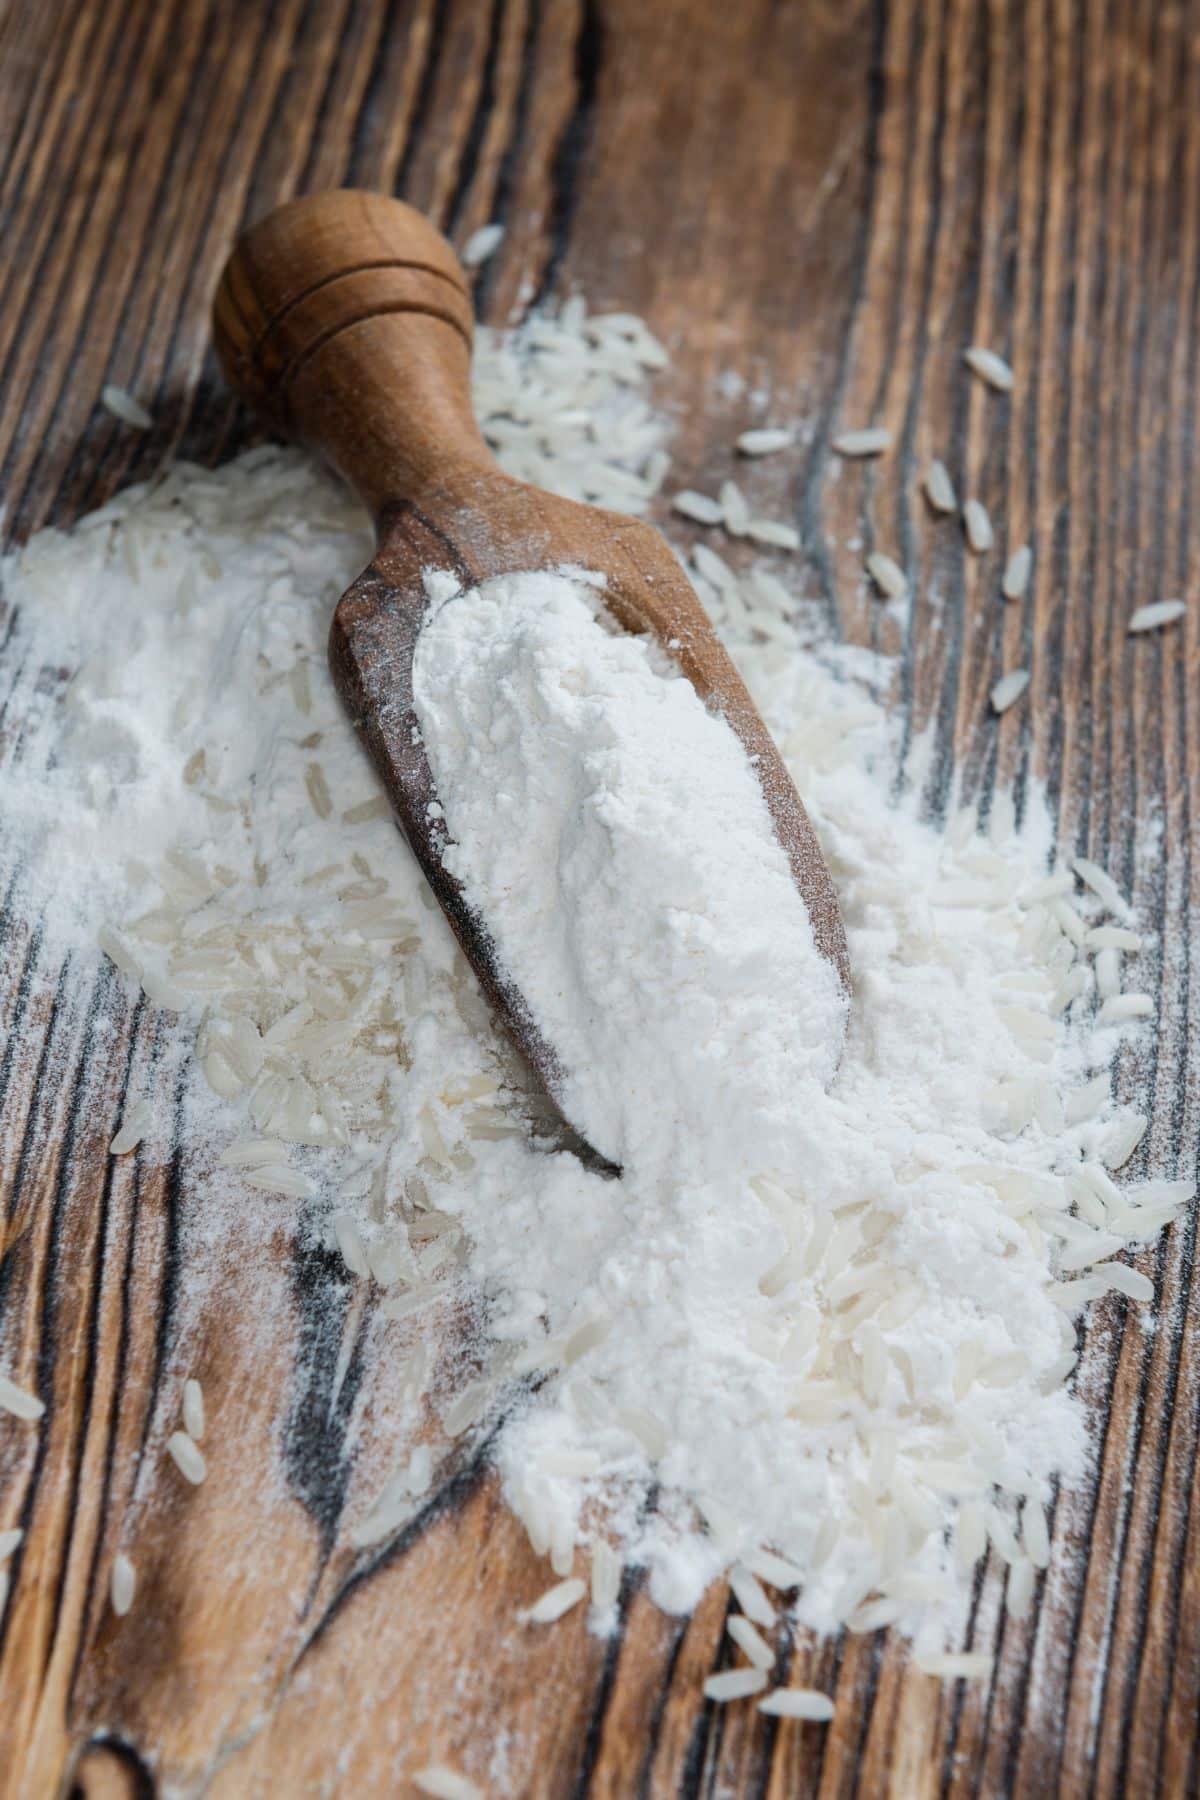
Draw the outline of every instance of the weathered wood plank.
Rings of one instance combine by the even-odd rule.
[[[346,180],[402,192],[457,236],[500,217],[508,236],[476,291],[494,321],[544,290],[642,310],[675,351],[660,393],[676,410],[680,483],[719,480],[748,404],[723,371],[769,386],[777,415],[817,421],[800,467],[763,470],[805,533],[807,589],[846,635],[896,656],[902,773],[940,812],[955,780],[986,807],[997,776],[1048,779],[1064,842],[1112,863],[1161,933],[1162,1037],[1152,1066],[1122,1076],[1151,1084],[1154,1154],[1189,1162],[1199,1129],[1188,955],[1200,894],[1189,846],[1200,765],[1196,629],[1131,644],[1124,623],[1135,605],[1200,583],[1195,441],[1200,368],[1200,9],[1125,0],[851,0],[844,6],[632,0],[13,0],[0,20],[0,479],[10,534],[69,519],[176,450],[214,461],[250,438],[207,353],[207,305],[238,223],[293,192]],[[516,1632],[511,1617],[545,1582],[480,1464],[446,1465],[440,1504],[383,1557],[353,1551],[345,1534],[384,1467],[404,1338],[296,1247],[285,1215],[269,1242],[205,1242],[205,1171],[181,1159],[108,1163],[129,1067],[178,1082],[186,1046],[104,984],[77,1003],[12,913],[5,914],[0,1046],[0,1349],[52,1402],[40,1434],[0,1420],[0,1522],[27,1525],[0,1637],[0,1778],[13,1794],[55,1793],[75,1758],[80,1791],[96,1797],[164,1784],[228,1794],[393,1793],[428,1754],[531,1794],[1180,1794],[1196,1791],[1200,1645],[1197,1314],[1190,1224],[1140,1264],[1161,1279],[1162,1320],[1150,1334],[1114,1305],[1098,1312],[1079,1379],[1106,1422],[1095,1476],[1055,1510],[1055,1561],[1028,1622],[1002,1624],[994,1569],[976,1599],[976,1633],[1002,1653],[991,1689],[952,1694],[917,1676],[887,1640],[796,1649],[797,1664],[839,1694],[834,1728],[781,1726],[697,1703],[702,1677],[725,1652],[720,1593],[687,1622],[664,1619],[629,1581],[619,1641],[598,1644],[575,1618],[551,1633]],[[188,1492],[159,1450],[189,1369],[202,1370],[213,1416],[211,1482]],[[934,454],[994,513],[998,556],[971,559],[953,523],[933,527],[915,487]],[[900,633],[859,582],[863,554],[877,542],[919,577],[911,624]],[[828,427],[879,419],[897,436],[886,465],[848,468],[826,455]],[[146,439],[120,431],[95,404],[106,380],[132,386],[157,417]],[[1018,371],[1011,400],[963,378],[961,349],[992,343]],[[121,1625],[104,1603],[113,1551],[137,1541],[138,1609]],[[1029,538],[1037,553],[1028,601],[998,601],[999,555]],[[995,723],[986,696],[1002,670],[1030,665],[1030,703]],[[0,754],[21,724],[0,712]],[[1161,818],[1157,855],[1136,849]],[[230,1321],[270,1317],[267,1337]]]

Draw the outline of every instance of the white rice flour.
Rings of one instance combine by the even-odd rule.
[[[197,1068],[182,1114],[193,1157],[209,1164],[213,1215],[232,1202],[330,1234],[411,1362],[412,1415],[396,1421],[396,1473],[350,1533],[365,1549],[410,1518],[446,1437],[500,1423],[495,1452],[508,1500],[561,1574],[601,1541],[642,1567],[662,1605],[685,1609],[731,1564],[742,1605],[769,1618],[754,1570],[812,1626],[902,1624],[928,1653],[957,1640],[972,1567],[989,1546],[1018,1568],[1017,1605],[1045,1557],[1043,1509],[1086,1457],[1086,1417],[1070,1390],[1077,1310],[1112,1285],[1140,1298],[1151,1285],[1118,1258],[1174,1218],[1190,1184],[1113,1185],[1138,1128],[1109,1095],[1118,1029],[1096,1026],[1092,955],[1102,906],[1058,869],[1036,788],[1020,834],[1001,795],[985,839],[966,815],[946,835],[890,796],[896,759],[887,721],[828,655],[800,650],[782,550],[699,555],[695,577],[769,721],[820,834],[842,900],[855,985],[848,1018],[769,834],[753,775],[731,736],[649,647],[607,631],[596,588],[550,575],[441,599],[417,656],[418,700],[462,875],[566,1065],[568,1110],[624,1173],[610,1180],[529,1133],[530,1100],[382,800],[327,677],[323,648],[333,599],[370,553],[358,513],[297,455],[267,449],[216,472],[180,465],[77,527],[36,538],[4,571],[16,675],[0,802],[14,901],[84,973],[98,933],[127,976],[196,1035]],[[588,322],[576,306],[482,349],[479,402],[503,461],[579,497],[645,508],[665,470],[661,429],[639,386],[656,352],[630,322]],[[431,1388],[426,1343],[445,1296],[475,1297],[484,1372],[460,1393]],[[155,1120],[138,1155],[164,1155],[172,1122],[167,1096],[149,1093]],[[596,1624],[612,1618],[613,1568],[602,1551]]]

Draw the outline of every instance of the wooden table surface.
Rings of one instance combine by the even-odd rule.
[[[721,369],[773,386],[775,414],[807,413],[818,429],[781,497],[806,535],[806,577],[840,633],[898,658],[897,702],[910,722],[902,767],[937,811],[956,767],[969,793],[1044,775],[1069,849],[1088,849],[1122,876],[1167,946],[1155,974],[1164,1024],[1152,1063],[1121,1078],[1149,1086],[1155,1161],[1190,1170],[1198,1125],[1188,947],[1198,892],[1189,834],[1200,777],[1196,626],[1131,643],[1123,624],[1137,603],[1198,590],[1200,530],[1194,444],[1200,383],[1200,6],[1140,0],[40,0],[10,0],[0,19],[0,494],[10,535],[69,520],[175,452],[216,462],[254,435],[216,377],[206,307],[239,223],[295,192],[348,182],[403,194],[461,239],[495,217],[508,231],[476,294],[490,320],[533,298],[583,288],[593,304],[641,310],[676,353],[657,394],[677,412],[676,476],[705,487],[744,417]],[[328,1383],[359,1320],[333,1269],[303,1267],[283,1240],[271,1266],[197,1265],[188,1223],[204,1206],[182,1155],[162,1167],[106,1158],[129,1071],[181,1080],[180,1043],[105,977],[79,995],[30,930],[6,912],[0,992],[0,1366],[27,1377],[51,1403],[40,1431],[0,1421],[0,1526],[26,1525],[0,1627],[0,1785],[19,1800],[59,1794],[392,1795],[433,1755],[517,1795],[1177,1795],[1200,1791],[1200,1505],[1197,1501],[1198,1352],[1190,1222],[1140,1261],[1160,1283],[1158,1330],[1115,1301],[1095,1312],[1081,1378],[1102,1446],[1094,1476],[1055,1509],[1053,1565],[1027,1621],[1003,1623],[992,1569],[976,1595],[975,1637],[999,1656],[990,1686],[946,1690],[918,1675],[888,1636],[796,1649],[795,1668],[837,1692],[838,1717],[826,1732],[697,1699],[720,1644],[726,1599],[714,1591],[691,1620],[666,1619],[628,1582],[619,1639],[590,1638],[579,1612],[543,1635],[513,1634],[512,1613],[545,1583],[478,1452],[446,1469],[437,1500],[385,1554],[354,1553],[341,1527],[355,1476]],[[935,452],[965,471],[1008,543],[1037,542],[1036,580],[1027,602],[1007,607],[950,533],[933,542],[913,482]],[[137,1449],[197,1365],[219,1418],[208,1483],[194,1493],[139,1469]],[[860,593],[852,537],[896,546],[922,579],[904,631]],[[870,418],[891,426],[900,451],[861,478],[831,482],[829,428]],[[1011,404],[962,379],[958,351],[972,340],[1000,348],[1018,372]],[[112,1550],[135,1525],[142,1582],[135,1613],[117,1623],[105,1603]],[[132,387],[155,411],[153,432],[133,435],[96,407],[106,381]],[[996,724],[985,696],[1002,668],[1033,668],[1030,701]],[[276,1309],[269,1357],[229,1325],[247,1303]],[[0,765],[20,726],[3,711],[10,678],[0,654]],[[1137,828],[1163,824],[1158,856],[1135,859]],[[103,1054],[87,1049],[100,1013],[117,1027]],[[337,1300],[312,1330],[314,1283]]]

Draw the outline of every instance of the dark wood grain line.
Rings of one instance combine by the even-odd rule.
[[[592,1780],[600,1760],[603,1741],[603,1727],[614,1687],[622,1646],[621,1626],[627,1613],[628,1599],[633,1590],[634,1577],[627,1571],[623,1578],[617,1630],[612,1633],[606,1645],[601,1675],[583,1737],[580,1755],[578,1775],[573,1788],[574,1800],[584,1800],[592,1790]]]
[[[106,1423],[104,1457],[97,1509],[102,1520],[110,1515],[120,1407],[130,1362],[129,1351],[133,1268],[138,1246],[137,1230],[140,1206],[140,1180],[135,1176],[129,1207],[130,1215],[120,1282],[119,1330],[111,1405]],[[105,1185],[102,1231],[98,1239],[91,1345],[94,1364],[99,1365],[104,1347],[100,1339],[101,1296],[100,1285],[106,1268],[110,1229],[113,1224],[112,1184],[110,1175]],[[96,1532],[87,1578],[87,1592],[95,1605],[95,1596],[102,1594],[99,1577],[105,1546],[105,1532]],[[74,1699],[88,1646],[88,1635],[81,1631],[69,1676],[67,1694]],[[123,1088],[127,1090],[142,1002],[132,1021]]]
[[[57,294],[60,305],[45,310],[45,328],[39,337],[29,337],[36,353],[22,397],[26,419],[32,414],[37,423],[39,446],[14,466],[11,456],[0,468],[0,481],[7,485],[13,517],[25,525],[30,495],[45,464],[48,437],[59,420],[71,364],[78,358],[84,333],[98,328],[100,322],[91,307],[76,301],[72,307],[70,290],[77,239],[63,259]],[[105,135],[79,230],[86,242],[94,226],[112,215],[112,210],[127,193],[131,170],[128,159],[119,156],[115,140],[123,130],[128,112],[115,82]],[[121,83],[136,93],[144,89],[171,59],[164,21],[144,37],[126,33],[132,66],[122,68]],[[115,196],[105,195],[110,170],[123,165],[124,173],[117,179]],[[20,429],[13,432],[13,447],[20,452],[31,433]],[[116,252],[110,240],[100,250],[105,261]],[[134,143],[143,142],[144,125],[135,129]],[[48,406],[32,397],[49,394]],[[122,264],[128,281],[129,264]],[[114,420],[110,437],[117,437]]]
[[[928,517],[925,500],[913,498],[923,473],[917,458],[917,433],[932,355],[929,324],[937,255],[943,221],[943,185],[939,177],[944,143],[945,111],[942,97],[947,72],[939,37],[932,29],[922,32],[919,50],[914,56],[913,103],[916,109],[914,155],[921,158],[920,186],[927,212],[915,303],[919,324],[914,341],[912,390],[905,408],[899,442],[902,466],[906,472],[905,497],[900,520],[900,541],[903,567],[918,570],[922,539],[928,535],[917,524],[922,512]],[[902,716],[892,791],[898,799],[905,787],[905,769],[913,746],[918,647],[927,621],[923,592],[909,609],[900,661],[897,703]],[[948,562],[941,544],[936,541],[929,560],[935,573]],[[935,806],[933,817],[942,816]]]
[[[836,580],[826,538],[824,491],[829,475],[830,441],[849,382],[852,326],[863,300],[878,191],[878,149],[880,125],[885,99],[882,68],[888,13],[886,0],[873,0],[870,10],[872,24],[863,155],[865,189],[852,264],[853,272],[846,300],[846,322],[838,362],[828,385],[828,393],[817,414],[812,448],[805,458],[799,482],[799,525],[813,571],[818,580],[834,636],[842,636]]]
[[[33,977],[42,944],[42,934],[35,928],[30,934],[23,951],[21,964],[11,982],[12,1009],[4,1042],[0,1052],[0,1119],[3,1119],[23,1024],[31,995]],[[18,869],[11,877],[0,914],[0,940],[7,946],[13,936],[11,907],[25,871]],[[41,1050],[44,1056],[46,1048],[44,1043]]]
[[[680,1654],[685,1640],[685,1627],[681,1624],[673,1634],[669,1649],[659,1672],[657,1699],[649,1724],[644,1751],[640,1760],[637,1790],[638,1800],[653,1800],[653,1760],[660,1743],[665,1712],[674,1687]],[[620,1626],[624,1628],[630,1600],[640,1582],[637,1573],[628,1570],[622,1580]],[[686,1786],[681,1786],[679,1792],[691,1792]]]
[[[1185,224],[1179,253],[1186,288],[1179,312],[1171,385],[1182,388],[1184,402],[1178,456],[1179,510],[1174,572],[1186,592],[1191,535],[1191,499],[1195,475],[1196,392],[1198,383],[1197,335],[1200,286],[1197,276],[1196,202],[1200,181],[1200,137],[1193,124],[1188,136],[1181,183],[1180,213]],[[1144,1656],[1136,1673],[1137,1690],[1154,1692],[1155,1678],[1165,1664],[1167,1679],[1155,1744],[1157,1764],[1169,1783],[1169,1761],[1180,1735],[1168,1736],[1173,1704],[1188,1659],[1179,1653],[1183,1602],[1182,1585],[1167,1576],[1162,1597],[1167,1619],[1161,1655]],[[1184,1364],[1184,1334],[1192,1314],[1193,1275],[1196,1251],[1196,1222],[1193,1214],[1178,1231],[1182,1289],[1166,1384],[1171,1431],[1160,1488],[1165,1501],[1153,1551],[1156,1574],[1160,1564],[1160,1544],[1169,1520],[1171,1460]],[[1181,817],[1190,824],[1193,794],[1188,749],[1188,689],[1184,655],[1178,656],[1176,672],[1176,766]],[[1178,1032],[1180,1103],[1172,1124],[1176,1145],[1186,1142],[1188,1099],[1194,1088],[1191,1072],[1191,1037],[1181,1026]],[[1186,116],[1193,121],[1200,80],[1200,60],[1193,45],[1182,90]],[[1195,885],[1190,830],[1184,829],[1178,839],[1182,844],[1180,880],[1184,906]],[[1190,1018],[1191,960],[1185,956],[1177,970],[1177,1006],[1180,1022]],[[1187,1489],[1176,1554],[1186,1555],[1195,1509],[1195,1481]],[[1184,1467],[1195,1468],[1196,1420],[1193,1404],[1189,1451],[1184,1451]],[[1196,1784],[1195,1748],[1186,1756],[1183,1776],[1190,1792]],[[1196,1685],[1194,1666],[1190,1694],[1184,1696],[1185,1716],[1195,1716]]]
[[[8,332],[10,345],[22,318],[24,301],[36,288],[36,269],[31,266],[39,242],[45,257],[73,196],[68,182],[46,183],[47,160],[56,150],[68,168],[104,100],[100,86],[91,97],[94,109],[69,104],[86,66],[106,63],[119,25],[115,16],[98,8],[76,10],[77,29],[56,72],[58,78],[47,85],[47,107],[42,115],[26,114],[24,131],[14,139],[12,163],[14,182],[5,199],[6,267],[0,274],[0,345]],[[19,89],[11,98],[14,114],[23,99]],[[18,235],[23,223],[28,226],[28,237]],[[65,3],[62,9],[64,19],[71,15]]]
[[[948,1800],[953,1791],[959,1740],[968,1693],[966,1683],[955,1683],[953,1688],[948,1709],[948,1724],[943,1737],[938,1774],[938,1792],[943,1800]],[[988,1565],[991,1560],[989,1556],[976,1565],[972,1580],[972,1593],[964,1637],[965,1644],[972,1649],[982,1648],[977,1635],[980,1607]],[[995,1680],[994,1667],[988,1683],[989,1695]]]
[[[97,1381],[104,1351],[100,1331],[104,1277],[114,1213],[113,1186],[115,1158],[106,1161],[97,1203],[98,1214],[91,1257],[91,1290],[87,1302],[88,1362],[84,1377],[83,1410],[77,1427],[81,1451],[89,1432]],[[118,1091],[123,1111],[141,1027],[146,1016],[147,1006],[140,997],[134,1008]],[[98,1582],[104,1534],[97,1530],[84,1591],[84,1618],[92,1613],[100,1593]],[[107,1433],[103,1477],[96,1510],[100,1519],[106,1516],[114,1448],[115,1399]],[[81,1510],[82,1454],[74,1462],[67,1540],[73,1539],[75,1522]],[[98,1017],[118,986],[115,970],[105,970],[97,984],[95,1010]],[[68,1688],[73,1689],[85,1648],[85,1633],[78,1631]]]
[[[38,1049],[25,1099],[27,1108],[20,1129],[20,1137],[14,1162],[11,1218],[18,1217],[30,1163],[39,1132],[38,1105],[48,1087],[47,1072],[56,1049],[58,1031],[69,1029],[68,967],[62,966],[53,981],[44,983],[46,990],[52,990],[43,1036]],[[17,1003],[9,1042],[0,1065],[0,1078],[4,1083],[3,1099],[6,1100],[13,1064],[11,1053],[21,1044],[21,1035],[32,991],[32,980],[42,945],[40,932],[31,935],[28,954],[17,983]],[[0,1300],[8,1283],[14,1245],[25,1234],[19,1229],[0,1262]],[[3,1115],[3,1104],[0,1100],[0,1119]]]
[[[498,159],[491,210],[492,218],[508,229],[517,168],[526,143],[531,100],[537,65],[536,49],[540,15],[541,0],[519,0],[523,15],[517,77],[510,130]],[[492,258],[476,273],[473,290],[477,310],[482,317],[492,319],[491,305],[497,266],[496,259]]]
[[[490,1466],[495,1433],[495,1427],[476,1446],[467,1460],[439,1486],[431,1498],[396,1536],[388,1540],[382,1550],[359,1563],[332,1597],[306,1639],[291,1672],[293,1676],[305,1659],[317,1646],[361,1589],[388,1569],[393,1567],[444,1517],[462,1509],[468,1499],[476,1493],[486,1477]]]
[[[496,72],[506,6],[505,0],[492,0],[486,47],[479,87],[466,136],[457,164],[454,180],[446,210],[444,230],[452,238],[459,228],[463,207],[478,169],[481,150],[496,100]]]
[[[37,1390],[47,1408],[37,1437],[31,1472],[22,1507],[22,1517],[28,1528],[37,1505],[40,1485],[49,1459],[55,1418],[57,1343],[55,1327],[58,1305],[55,1276],[56,1252],[62,1244],[67,1225],[66,1214],[74,1176],[72,1156],[79,1134],[81,1102],[92,1072],[86,1061],[81,1061],[74,1072],[63,1132],[63,1149],[53,1187],[45,1259],[45,1272],[39,1304],[39,1336],[36,1356]],[[62,1603],[69,1534],[58,1548],[57,1566],[47,1585],[52,1597],[48,1614],[46,1638],[48,1668],[49,1652],[63,1619]],[[95,983],[85,1011],[85,1032],[98,1019],[106,984],[103,976]],[[68,1521],[74,1521],[78,1504],[78,1465],[69,1490]],[[67,993],[70,970],[69,961],[59,973],[58,992]],[[31,1542],[28,1535],[17,1551],[20,1558]],[[19,1581],[21,1563],[16,1560],[14,1574]],[[52,1033],[47,1031],[46,1047],[52,1042]],[[21,1177],[18,1173],[17,1189],[20,1193]],[[4,1621],[0,1617],[0,1640]]]
[[[274,82],[268,85],[261,74],[263,66],[272,67],[272,47],[287,36],[279,17],[295,10],[295,0],[270,0],[253,56],[246,59],[242,94],[245,104],[226,109],[236,121],[209,187],[201,237],[196,242],[194,257],[198,268],[212,268],[230,247],[239,229],[252,221],[258,208],[252,176],[263,146],[278,126],[289,56],[274,49]],[[185,412],[180,417],[173,447],[216,464],[258,440],[262,434],[220,382],[206,324],[200,336],[204,357],[188,384]],[[172,356],[185,332],[195,342],[198,318],[206,320],[213,282],[210,273],[200,295],[180,294],[172,317],[168,345]],[[246,119],[254,136],[242,145],[238,135]],[[253,102],[264,87],[258,106],[259,120],[255,128]],[[202,399],[211,405],[212,411],[199,412]],[[228,83],[222,83],[218,93],[223,100]]]
[[[360,53],[363,40],[378,39],[383,22],[372,18],[370,11],[348,0],[340,15],[324,12],[322,20],[331,49],[320,96],[307,128],[307,142],[300,140],[297,147],[304,152],[297,178],[297,192],[305,193],[343,184],[346,165],[346,152],[340,148],[348,119],[357,116],[355,72],[364,61]]]
[[[1126,1424],[1118,1454],[1139,1466],[1141,1491],[1157,1492],[1163,1460],[1155,1451],[1160,1417],[1155,1414],[1144,1451],[1147,1389],[1155,1370],[1150,1348],[1130,1330],[1127,1318],[1122,1318],[1116,1334],[1114,1372],[1109,1388],[1111,1405],[1129,1360],[1136,1362],[1136,1391],[1120,1408]],[[1131,1536],[1138,1509],[1138,1494],[1121,1494],[1117,1532],[1117,1566],[1121,1573],[1112,1607],[1113,1643],[1124,1635],[1140,1648],[1145,1636],[1151,1569],[1141,1550],[1142,1534]],[[1100,1706],[1101,1717],[1098,1771],[1116,1754],[1116,1779],[1125,1786],[1134,1692],[1110,1658],[1106,1668]],[[1140,421],[1147,394],[1156,390],[1151,361],[1153,346],[1148,335],[1145,308],[1140,306],[1130,349],[1133,395],[1130,417],[1135,444],[1145,436]],[[1136,220],[1138,259],[1147,268],[1160,262],[1161,220],[1156,221],[1153,198]],[[1167,898],[1161,869],[1142,890],[1142,902],[1155,918],[1165,919]],[[1161,533],[1156,531],[1146,553],[1138,558],[1137,578],[1157,585],[1156,568],[1161,565]],[[1154,1112],[1158,1070],[1158,1043],[1150,1048],[1149,1064],[1144,1073],[1149,1093],[1148,1111]],[[1129,778],[1134,797],[1145,747],[1136,725]],[[1133,836],[1123,829],[1117,851],[1125,860],[1125,878],[1133,888]],[[1152,118],[1143,111],[1140,136],[1147,160],[1147,187],[1152,159]],[[1113,635],[1122,632],[1122,615],[1132,608],[1127,590],[1120,593],[1120,611],[1114,603]],[[1105,820],[1107,847],[1112,855],[1113,819],[1111,802]],[[1156,60],[1154,27],[1144,52],[1151,67]],[[1136,541],[1142,540],[1140,494],[1134,516]],[[1134,682],[1144,675],[1145,659],[1139,657]],[[1161,760],[1161,741],[1149,751],[1157,763]],[[1123,648],[1128,659],[1131,647],[1127,640]],[[1157,734],[1157,718],[1150,727]]]
[[[414,109],[404,144],[403,153],[392,184],[392,191],[405,198],[410,198],[410,180],[418,151],[421,147],[433,104],[437,73],[445,46],[449,0],[432,0],[432,20],[421,64]]]
[[[216,59],[206,56],[216,27],[212,10],[204,13],[188,67],[193,77],[181,85],[180,109],[173,117],[167,149],[153,177],[139,242],[131,245],[125,227],[126,210],[119,196],[114,217],[122,223],[108,238],[97,263],[95,283],[107,293],[115,289],[108,344],[101,340],[91,317],[82,317],[70,350],[68,368],[81,362],[84,348],[94,342],[104,351],[105,362],[120,384],[136,392],[152,413],[158,413],[162,395],[157,381],[140,379],[148,367],[147,332],[134,327],[134,320],[144,312],[148,295],[157,303],[158,285],[153,279],[154,245],[166,239],[169,225],[165,215],[187,141],[189,121],[196,118],[196,139],[203,128],[205,94],[213,84],[204,80],[206,65],[212,69]],[[149,471],[159,464],[163,451],[164,426],[160,418],[148,434],[132,434],[111,420],[102,434],[89,433],[62,476],[61,486],[81,512],[100,502],[132,475]],[[141,146],[155,136],[149,120],[131,148],[122,195],[145,186],[146,172],[141,166]],[[172,40],[168,40],[154,83],[156,104],[174,64]],[[30,468],[29,485],[35,490],[45,468],[46,450]],[[113,279],[114,267],[128,270],[123,282]],[[68,401],[70,375],[63,383],[63,400]],[[97,457],[97,434],[104,449]]]
[[[581,166],[586,153],[593,124],[599,82],[605,53],[605,36],[598,0],[579,0],[579,20],[572,58],[574,92],[572,109],[565,123],[550,167],[549,249],[536,293],[535,302],[553,291],[566,254],[569,234],[572,226]]]

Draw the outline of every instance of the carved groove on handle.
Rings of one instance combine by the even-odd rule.
[[[262,325],[250,346],[250,354],[257,354],[260,347],[294,310],[316,294],[342,281],[366,272],[390,269],[409,269],[429,275],[444,283],[453,294],[460,295],[462,290],[451,275],[425,261],[392,257],[364,261],[340,271],[334,271],[320,278],[292,297]]]

